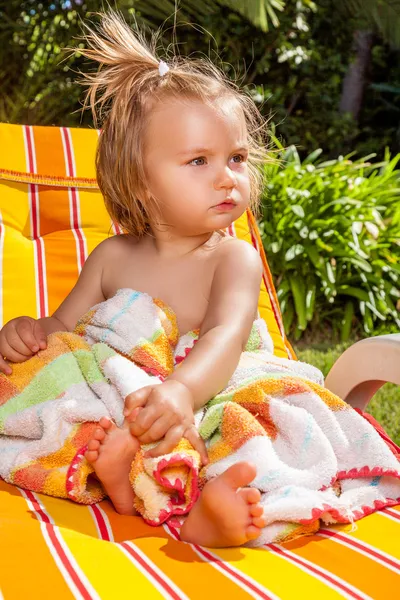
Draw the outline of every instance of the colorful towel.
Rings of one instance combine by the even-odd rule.
[[[197,426],[207,445],[211,463],[199,471],[199,456],[184,439],[171,454],[155,459],[144,459],[145,446],[136,456],[130,475],[136,497],[135,506],[150,524],[159,524],[174,516],[187,514],[205,482],[240,460],[250,460],[257,465],[257,477],[251,484],[262,492],[262,503],[268,524],[253,545],[285,540],[317,530],[320,523],[351,522],[379,508],[397,503],[400,499],[400,470],[398,460],[372,426],[349,406],[324,388],[322,374],[315,368],[300,362],[276,357],[271,353],[271,340],[263,320],[257,319],[239,363],[227,386],[195,415]],[[175,315],[168,305],[143,293],[123,288],[114,298],[96,306],[81,319],[74,333],[57,333],[49,336],[48,348],[25,363],[14,365],[12,377],[0,377],[0,476],[9,482],[31,490],[92,504],[105,496],[99,481],[89,476],[94,471],[82,454],[97,422],[103,416],[108,416],[121,426],[124,397],[129,393],[151,383],[161,383],[185,358],[198,339],[198,329],[179,337]]]

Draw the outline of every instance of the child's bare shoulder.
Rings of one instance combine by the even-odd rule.
[[[101,257],[105,260],[112,260],[125,254],[132,251],[133,247],[138,246],[138,240],[127,234],[118,234],[105,239],[97,246],[93,252],[97,252],[99,258]]]
[[[243,268],[248,268],[253,271],[262,273],[263,265],[261,257],[258,251],[249,243],[245,240],[236,238],[231,236],[224,237],[226,238],[221,239],[216,248],[217,258],[218,263],[223,269],[223,265],[239,266]]]

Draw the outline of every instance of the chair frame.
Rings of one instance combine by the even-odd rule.
[[[379,336],[368,338],[355,343],[344,352],[335,363],[325,379],[325,387],[355,408],[364,410],[375,393],[387,382],[400,385],[400,333]]]

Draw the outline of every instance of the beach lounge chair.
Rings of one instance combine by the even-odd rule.
[[[138,517],[125,517],[116,513],[109,501],[87,506],[21,489],[0,481],[0,599],[19,600],[23,598],[64,600],[72,598],[121,600],[125,598],[248,599],[345,598],[386,600],[398,596],[400,587],[400,507],[382,509],[352,525],[324,527],[316,535],[257,549],[244,548],[212,550],[180,542],[168,526],[153,528]],[[88,254],[107,236],[119,233],[118,227],[110,222],[95,181],[94,158],[98,134],[96,130],[25,126],[1,124],[0,132],[0,325],[17,316],[43,317],[53,312],[72,288]],[[400,334],[364,340],[346,351],[327,378],[326,386],[358,408],[363,408],[379,386],[388,381],[400,384]],[[254,216],[249,210],[229,228],[229,233],[244,239],[255,246],[262,256],[265,269],[260,291],[259,314],[266,322],[274,343],[274,354],[296,360],[295,355],[284,333],[278,302]]]

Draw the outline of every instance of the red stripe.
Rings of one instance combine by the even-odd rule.
[[[76,586],[83,597],[88,600],[92,600],[92,597],[86,589],[81,581],[78,576],[60,543],[55,534],[52,526],[46,523],[45,526],[51,541],[56,552],[63,565]]]
[[[334,586],[341,589],[354,598],[358,600],[365,600],[364,597],[357,594],[352,590],[340,582],[336,580],[332,577],[322,571],[317,567],[313,565],[308,564],[302,560],[297,556],[293,554],[289,555],[280,548],[276,546],[269,545],[265,545],[265,547],[274,552],[304,567],[330,583]]]
[[[68,133],[65,127],[61,127],[62,134],[63,134],[66,151],[67,157],[67,164],[68,170],[67,175],[70,176],[75,176],[73,165],[72,155],[72,151],[69,142],[69,138]]]
[[[164,581],[152,567],[147,563],[144,560],[127,542],[123,542],[118,544],[124,548],[143,568],[147,572],[159,583],[161,587],[169,593],[174,599],[178,600],[182,600],[181,596],[180,596],[170,587],[168,583]]]
[[[25,489],[26,490],[23,490],[25,495],[27,496],[33,507],[35,512],[39,515],[41,521],[46,522],[44,523],[51,524],[50,520],[48,516],[43,510],[37,501],[35,497],[30,491]]]
[[[54,529],[47,514],[43,510],[40,506],[35,497],[30,491],[24,490],[25,495],[27,496],[37,514],[44,523],[52,545],[67,572],[78,589],[84,598],[88,600],[92,600],[92,596],[88,592],[79,578],[64,550],[55,534]]]
[[[346,537],[339,533],[324,529],[320,529],[318,533],[322,533],[329,537],[335,538],[342,541],[347,545],[352,546],[377,559],[389,565],[399,571],[400,571],[400,568],[397,562],[389,558],[377,551],[364,545],[358,541],[353,538]]]
[[[77,193],[77,188],[70,188],[71,192],[72,200],[72,215],[73,227],[75,231],[78,238],[79,258],[80,264],[80,268],[82,268],[86,260],[83,236],[78,222],[78,216]]]
[[[32,233],[34,244],[35,252],[37,260],[39,296],[39,318],[46,317],[44,291],[44,270],[42,248],[39,239],[39,231],[37,218],[38,206],[39,206],[37,192],[37,188],[36,184],[28,184],[31,198],[32,226]],[[31,130],[29,126],[25,126],[25,130],[28,152],[28,168],[30,173],[35,173],[35,168],[33,156],[33,144],[34,142],[31,136]]]
[[[96,518],[96,522],[98,526],[100,534],[102,540],[109,541],[111,541],[110,538],[106,523],[105,522],[104,518],[101,512],[96,504],[95,504],[91,506],[91,508]]]
[[[78,212],[77,187],[70,187],[72,202],[72,226],[76,233],[78,239],[79,259],[79,264],[81,269],[86,259],[84,245],[84,241],[78,220]],[[63,135],[67,158],[67,176],[76,177],[72,154],[72,148],[68,131],[65,127],[61,127],[62,135]]]
[[[202,554],[210,561],[218,564],[218,566],[231,575],[235,579],[242,583],[246,587],[257,593],[260,597],[266,600],[273,600],[273,598],[261,590],[250,581],[235,571],[230,568],[227,564],[217,558],[206,551],[203,547],[193,544],[193,547],[201,554]]]
[[[267,600],[273,600],[272,596],[268,596],[265,592],[261,590],[250,581],[244,577],[243,577],[214,555],[212,555],[209,553],[202,547],[195,544],[191,544],[200,554],[204,555],[206,559],[213,563],[215,563],[221,568],[231,575],[233,579],[236,579],[242,583],[243,585],[256,592],[258,595]],[[167,524],[168,529],[176,540],[180,541],[180,536],[177,530],[171,524]]]
[[[400,521],[400,513],[394,510],[391,510],[386,508],[381,511],[377,511],[379,512],[377,513],[381,512],[385,513],[396,519]]]
[[[280,315],[277,311],[274,300],[271,296],[269,286],[266,279],[264,269],[263,271],[263,279],[270,301],[271,306],[274,314],[275,320],[279,328],[281,336],[284,338],[283,324],[282,324]],[[254,248],[259,252],[257,248],[257,242],[253,232],[252,227],[250,222],[248,222],[252,243]]]

